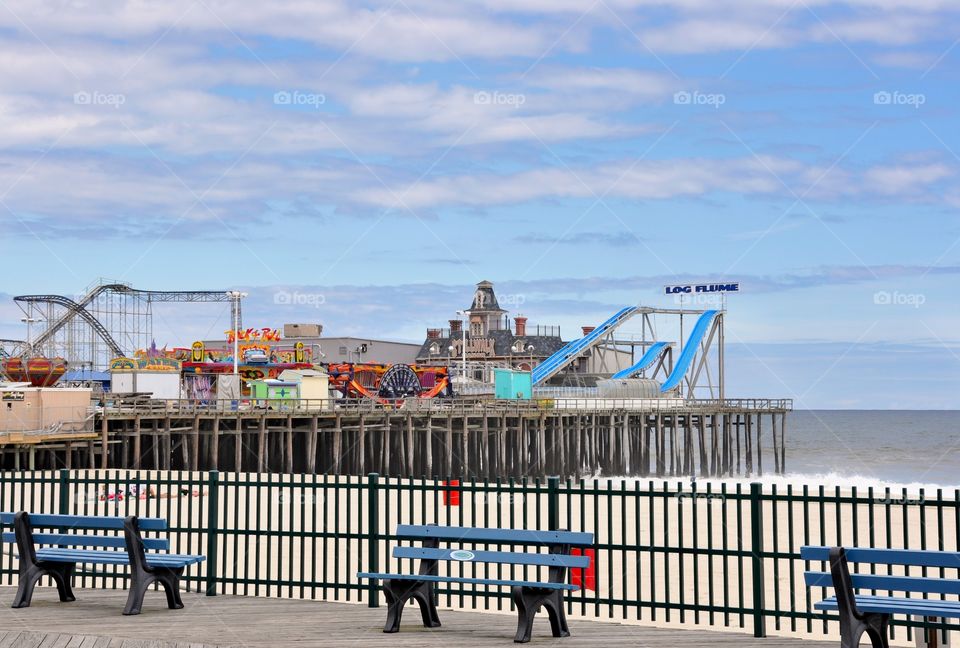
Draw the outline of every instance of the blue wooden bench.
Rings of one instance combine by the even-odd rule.
[[[534,616],[541,606],[546,608],[554,637],[569,636],[563,603],[564,592],[579,590],[577,586],[566,583],[567,568],[589,568],[590,557],[569,555],[571,548],[592,546],[594,541],[592,533],[463,527],[447,527],[432,525],[398,525],[396,534],[399,540],[420,541],[422,546],[395,546],[392,554],[395,558],[420,560],[417,574],[358,573],[358,578],[384,580],[383,589],[388,605],[387,620],[383,632],[398,632],[404,606],[411,598],[419,603],[424,627],[439,627],[440,623],[435,603],[434,584],[439,583],[457,583],[475,585],[509,586],[519,617],[515,642],[524,643],[530,641]],[[514,565],[549,568],[546,581],[464,577],[439,575],[439,561],[465,564]],[[441,548],[440,543],[451,545],[501,545],[528,547],[547,547],[550,553],[535,553],[522,550],[511,551]]]
[[[19,582],[13,608],[29,607],[36,584],[41,576],[50,576],[56,584],[62,603],[76,600],[70,584],[77,564],[128,565],[131,571],[131,585],[123,615],[139,615],[147,588],[156,581],[164,587],[170,610],[184,607],[179,592],[179,581],[186,566],[206,560],[204,556],[145,552],[169,550],[169,540],[143,537],[142,531],[166,531],[168,522],[162,518],[112,517],[16,513],[2,512],[0,516],[0,525],[12,525],[15,531],[2,533],[3,542],[16,543],[19,554]],[[78,531],[123,531],[123,535],[107,535],[72,533]],[[49,530],[35,533],[35,528]]]
[[[801,550],[801,559],[828,562],[830,572],[807,571],[804,575],[807,587],[833,587],[836,594],[814,605],[815,609],[839,612],[842,648],[855,648],[864,633],[869,636],[875,648],[888,646],[888,629],[891,615],[899,614],[938,618],[960,618],[960,601],[902,597],[872,594],[857,594],[855,590],[883,591],[922,594],[960,594],[960,580],[953,578],[850,573],[849,563],[861,563],[884,566],[901,566],[956,569],[960,568],[960,553],[938,551],[804,546]]]

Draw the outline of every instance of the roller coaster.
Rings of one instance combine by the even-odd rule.
[[[9,355],[62,357],[74,365],[85,365],[95,368],[104,368],[112,357],[128,355],[137,349],[148,347],[152,340],[152,304],[163,302],[228,302],[233,299],[224,291],[210,290],[169,291],[140,290],[121,282],[100,280],[88,287],[84,295],[76,299],[62,295],[38,294],[14,296],[14,301],[22,310],[28,322],[42,322],[46,325],[37,335],[31,336],[9,351]]]

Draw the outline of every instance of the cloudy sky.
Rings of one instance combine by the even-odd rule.
[[[11,295],[44,292],[75,295],[100,276],[151,289],[245,289],[247,324],[323,321],[327,332],[417,340],[468,304],[474,282],[493,280],[510,308],[570,335],[627,304],[674,305],[661,295],[663,283],[701,279],[740,280],[746,292],[730,299],[728,319],[730,395],[795,397],[799,407],[960,407],[960,349],[955,286],[960,275],[960,138],[957,123],[960,9],[948,0],[462,0],[306,1],[178,0],[152,1],[0,0],[0,221],[4,267],[0,288],[0,337],[25,337]],[[224,310],[207,306],[165,313],[156,326],[158,343],[181,344],[229,324]]]

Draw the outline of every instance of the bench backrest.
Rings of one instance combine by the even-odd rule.
[[[567,568],[587,568],[590,564],[590,557],[563,553],[573,547],[585,547],[593,544],[593,534],[580,532],[524,530],[474,527],[448,527],[432,525],[397,525],[397,535],[399,539],[424,541],[425,547],[397,546],[392,550],[394,558],[421,559],[421,573],[433,573],[438,561],[519,565],[551,568],[551,580],[561,579]],[[550,548],[551,553],[535,553],[523,551],[502,551],[443,548],[438,547],[439,542],[462,544],[545,546]]]
[[[432,539],[440,541],[475,544],[498,544],[547,546],[554,545],[576,547],[588,547],[594,545],[593,533],[562,531],[549,531],[472,527],[455,527],[431,525],[398,525],[396,536],[401,539],[417,540]]]
[[[844,556],[847,563],[931,568],[960,569],[960,553],[922,550],[857,548],[844,548]],[[960,594],[960,579],[954,577],[900,576],[877,574],[849,573],[850,583],[854,589],[940,594]],[[831,572],[806,571],[804,575],[805,583],[812,587],[833,587],[833,577]],[[829,562],[831,547],[811,546],[802,546],[801,551],[801,559]]]
[[[28,514],[29,523],[34,530],[32,534],[34,543],[41,545],[49,545],[83,547],[122,548],[126,547],[124,535],[99,535],[70,533],[74,530],[89,531],[124,531],[124,517],[67,515],[45,514]],[[162,531],[168,529],[167,520],[163,518],[137,518],[140,531]],[[143,538],[144,549],[164,551],[169,549],[169,540],[158,538]],[[8,512],[0,512],[0,525],[13,525],[16,513]],[[16,543],[16,537],[14,532],[2,532],[2,542]],[[37,532],[37,528],[53,530],[46,532]]]

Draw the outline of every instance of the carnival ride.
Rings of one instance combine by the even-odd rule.
[[[12,357],[3,359],[1,368],[3,373],[13,382],[28,382],[34,387],[49,387],[56,383],[67,370],[67,362],[62,358],[49,359],[42,357],[37,357],[26,359],[19,357]]]
[[[625,379],[632,378],[649,368],[659,360],[662,366],[668,352],[672,351],[672,344],[667,342],[654,342],[637,362],[633,365],[612,375],[612,379]],[[658,372],[655,369],[654,375]]]
[[[662,394],[693,398],[699,388],[706,390],[711,398],[724,398],[723,335],[724,310],[673,309],[645,307],[628,307],[622,309],[582,337],[567,344],[533,369],[532,378],[534,387],[541,386],[575,362],[579,358],[589,353],[603,354],[605,350],[628,346],[642,346],[647,348],[640,359],[628,367],[612,374],[612,379],[631,379],[654,367],[647,377],[665,376],[660,388]],[[673,343],[647,339],[648,332],[653,335],[654,328],[648,324],[651,315],[664,315],[679,316],[681,339],[684,316],[694,315],[698,317],[693,329],[682,347],[676,364],[672,365]],[[631,317],[642,316],[644,323],[643,339],[639,341],[618,340],[613,333]],[[716,349],[715,376],[711,369],[712,349]]]
[[[427,399],[452,395],[452,388],[447,367],[422,367],[414,365],[400,364],[346,363],[332,363],[325,366],[329,376],[331,388],[338,390],[343,398],[368,398],[383,404],[408,398]]]
[[[93,368],[106,368],[112,358],[124,356],[138,349],[146,348],[152,340],[153,304],[164,302],[229,302],[234,299],[224,291],[203,290],[177,291],[163,291],[141,290],[121,282],[100,280],[88,287],[84,295],[76,299],[56,294],[39,294],[15,296],[14,301],[22,310],[28,323],[39,322],[45,326],[36,336],[29,336],[7,352],[9,355],[30,358],[39,356],[62,357],[75,366],[87,366]]]

